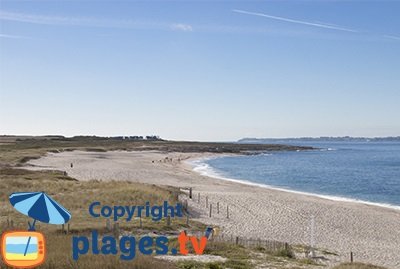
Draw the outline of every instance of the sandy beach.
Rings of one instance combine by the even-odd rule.
[[[153,151],[135,151],[131,152],[123,151],[101,152],[70,151],[59,153],[48,153],[45,157],[29,161],[28,169],[53,169],[65,171],[72,177],[81,180],[125,180],[160,185],[166,185],[184,188],[193,187],[194,199],[189,201],[189,206],[193,212],[194,218],[203,222],[221,227],[224,234],[282,241],[294,244],[310,244],[310,225],[311,215],[315,216],[315,243],[316,247],[328,250],[339,254],[337,260],[348,261],[350,251],[354,251],[354,259],[358,261],[367,262],[385,266],[389,268],[400,268],[400,231],[399,227],[400,217],[400,210],[344,201],[334,201],[317,197],[264,188],[208,177],[195,172],[187,161],[214,155],[206,153],[165,153]],[[208,211],[205,207],[205,197],[214,205],[219,202],[221,210],[220,214],[215,214],[211,219],[208,215]],[[229,204],[229,219],[226,218],[226,208]],[[198,193],[200,193],[201,200],[198,204]]]

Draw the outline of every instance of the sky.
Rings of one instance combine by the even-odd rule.
[[[0,134],[25,134],[34,135],[59,134],[68,136],[79,135],[158,135],[165,139],[211,141],[232,141],[245,137],[355,136],[400,136],[400,1],[143,1],[79,0],[61,1],[0,1]]]

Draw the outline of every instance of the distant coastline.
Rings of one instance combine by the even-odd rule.
[[[387,142],[400,142],[400,136],[375,137],[356,137],[346,136],[338,137],[322,136],[320,137],[301,137],[295,138],[297,137],[291,138],[243,138],[237,141],[239,143],[262,143],[260,144],[275,142],[332,142]]]

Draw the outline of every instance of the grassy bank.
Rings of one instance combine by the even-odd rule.
[[[17,212],[8,201],[9,193],[23,191],[44,191],[67,208],[72,215],[69,234],[65,234],[67,225],[63,234],[61,225],[50,225],[38,222],[36,228],[45,234],[47,242],[48,254],[47,262],[40,268],[154,268],[160,266],[167,268],[176,268],[171,263],[140,255],[131,262],[123,262],[108,256],[102,256],[84,255],[77,263],[71,259],[71,236],[76,235],[88,235],[92,229],[98,230],[100,234],[113,234],[106,228],[106,220],[101,218],[94,218],[88,214],[88,207],[91,202],[98,201],[105,205],[144,205],[147,200],[152,204],[162,204],[163,200],[175,205],[178,201],[177,197],[179,190],[171,188],[165,188],[149,185],[125,182],[102,182],[96,181],[80,182],[66,176],[59,172],[37,171],[29,171],[20,169],[4,168],[0,170],[0,220],[1,230],[24,230],[28,228],[27,222],[29,218]],[[155,223],[150,219],[142,218],[142,227],[137,219],[130,222],[120,221],[119,226],[120,233],[126,233],[138,236],[151,232],[161,233],[186,229],[203,230],[205,225],[195,222],[191,222],[190,227],[186,225],[185,219],[173,218],[169,227],[164,220]]]
[[[254,144],[221,143],[203,142],[174,141],[156,140],[133,140],[117,139],[94,137],[78,137],[74,138],[52,137],[14,137],[0,136],[0,166],[13,165],[17,165],[33,158],[38,158],[47,152],[56,152],[68,150],[81,150],[96,151],[119,150],[157,150],[167,152],[202,152],[225,153],[235,153],[250,154],[258,152],[271,151],[296,150],[302,150],[313,149],[310,147],[303,147],[282,145]]]
[[[357,262],[353,263],[345,263],[337,266],[332,269],[385,269],[384,267],[376,266],[375,265],[360,263]]]

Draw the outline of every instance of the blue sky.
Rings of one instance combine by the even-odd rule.
[[[234,140],[244,137],[339,136],[377,136],[400,135],[400,1],[324,1],[174,1],[0,1],[0,134],[129,135],[156,134],[169,139],[202,140]]]

